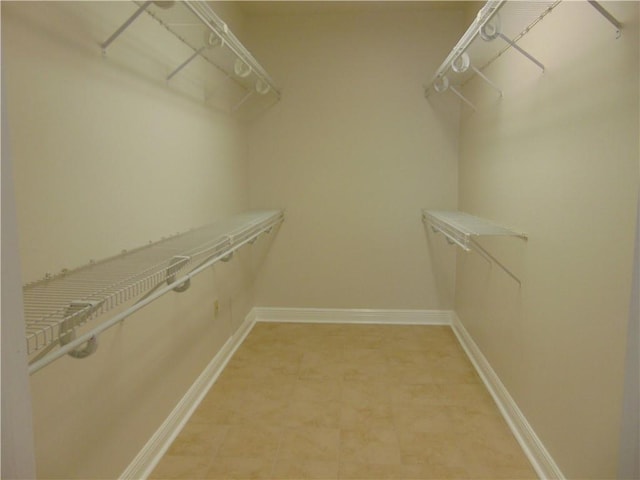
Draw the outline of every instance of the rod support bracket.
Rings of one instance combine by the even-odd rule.
[[[60,325],[60,331],[59,335],[60,345],[63,346],[71,342],[76,339],[76,327],[86,321],[91,314],[93,314],[100,304],[100,302],[92,301],[75,301],[70,304],[65,313],[66,318]],[[94,335],[81,347],[76,348],[67,353],[73,358],[80,359],[85,358],[92,354],[97,350],[98,346],[97,336]]]
[[[174,256],[169,263],[169,267],[167,268],[166,279],[167,284],[169,285],[175,281],[177,272],[183,268],[192,258],[188,256]],[[173,289],[173,291],[180,293],[185,291],[189,288],[191,283],[189,278],[184,282]]]

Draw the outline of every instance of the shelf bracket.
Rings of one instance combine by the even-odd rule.
[[[471,65],[472,70],[482,79],[498,93],[500,97],[503,97],[503,93],[502,90],[477,68],[475,66]]]
[[[254,90],[252,89],[253,90],[249,90],[247,94],[233,107],[232,111],[235,112],[254,94]]]
[[[457,96],[475,112],[477,111],[477,109],[473,103],[471,102],[458,91],[455,87],[451,86],[448,88]]]
[[[454,72],[458,73],[462,73],[466,72],[469,68],[495,90],[497,91],[500,97],[502,97],[503,93],[501,89],[494,83],[482,72],[472,64],[469,54],[464,52],[459,55],[452,60],[451,64],[451,68]]]
[[[68,344],[76,339],[76,333],[75,328],[86,321],[89,316],[96,310],[101,302],[89,301],[77,301],[71,303],[65,313],[66,319],[60,323],[59,341],[61,346]],[[74,358],[79,359],[85,358],[94,353],[98,348],[97,336],[93,334],[82,347],[77,347],[69,351],[68,355]]]
[[[167,274],[166,281],[168,285],[172,284],[176,280],[176,276],[177,272],[183,268],[191,259],[190,257],[186,256],[175,256],[169,261],[169,266],[167,270]],[[190,278],[187,278],[187,280],[181,284],[172,289],[174,291],[180,293],[184,292],[189,288],[191,283]]]
[[[154,0],[147,0],[139,6],[139,8],[109,37],[106,41],[101,44],[103,54],[106,54],[106,51],[110,44],[118,38],[148,7]]]
[[[166,80],[169,81],[178,73],[183,69],[194,59],[202,53],[206,48],[207,47],[203,46],[194,51],[194,53],[187,59],[181,64],[177,67],[167,76]]]
[[[510,270],[501,262],[497,258],[491,254],[475,240],[473,239],[470,241],[473,243],[474,249],[484,257],[497,265],[508,275],[521,286],[522,284],[521,280]]]
[[[445,238],[450,245],[454,244],[458,246],[467,252],[472,251],[469,247],[463,243],[454,236],[450,234],[445,230],[435,224],[431,224],[431,228],[434,233],[442,233]]]
[[[475,112],[477,109],[474,104],[467,99],[462,93],[450,84],[448,79],[446,76],[442,76],[435,81],[433,85],[434,89],[437,93],[442,93],[448,90],[450,90],[461,100],[466,104]]]
[[[622,31],[622,24],[601,5],[598,1],[592,0],[588,0],[588,3],[592,5],[604,18],[616,28],[616,38],[620,38]]]
[[[502,39],[527,58],[541,68],[542,72],[545,72],[545,66],[532,55],[523,49],[519,46],[512,40],[504,34],[500,33],[499,35]]]
[[[532,55],[519,46],[518,46],[516,42],[502,33],[500,25],[500,18],[497,13],[491,20],[482,25],[480,29],[480,37],[485,41],[492,41],[499,37],[539,67],[544,72],[546,67]]]

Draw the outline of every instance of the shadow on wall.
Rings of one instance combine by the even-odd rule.
[[[429,255],[429,259],[432,269],[437,295],[444,306],[448,309],[453,309],[454,301],[456,279],[455,274],[456,269],[451,267],[452,263],[456,263],[456,249],[452,246],[447,244],[441,235],[437,237],[423,221],[423,225],[425,236],[425,244]]]

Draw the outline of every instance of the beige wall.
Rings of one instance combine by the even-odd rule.
[[[104,59],[98,45],[136,8],[131,2],[14,3],[2,2],[2,60],[15,169],[15,183],[23,280],[28,281],[119,252],[247,208],[246,141],[243,128],[231,118],[203,105],[206,94],[196,83],[202,64],[196,64],[168,88],[163,77],[185,57],[182,46],[156,36],[167,33],[144,16],[115,42]],[[123,471],[252,307],[252,271],[257,261],[246,248],[228,264],[220,265],[194,279],[187,293],[167,295],[101,336],[98,352],[85,360],[62,358],[31,377],[38,476],[42,478],[115,478]],[[213,300],[220,300],[220,314],[214,316]]]
[[[431,258],[419,215],[423,207],[456,208],[458,108],[455,102],[435,107],[423,100],[422,85],[435,69],[463,29],[462,13],[456,10],[434,11],[413,6],[404,11],[383,10],[366,12],[354,7],[337,13],[320,9],[320,13],[246,16],[248,44],[282,86],[283,100],[252,125],[249,132],[249,162],[251,204],[286,208],[286,221],[258,279],[256,304],[261,306],[432,309],[452,307],[454,256]]]
[[[638,2],[605,4],[626,26],[622,39],[587,3],[564,2],[521,42],[548,66],[545,75],[515,52],[508,52],[486,72],[504,88],[505,97],[497,102],[493,91],[476,79],[465,91],[480,106],[477,114],[465,112],[459,137],[459,104],[451,93],[424,101],[421,90],[466,26],[461,12],[451,8],[436,12],[414,6],[405,11],[346,9],[339,14],[243,17],[227,3],[223,13],[234,27],[244,28],[248,46],[283,88],[283,100],[248,126],[248,141],[240,124],[202,104],[212,96],[194,83],[203,72],[197,63],[167,88],[163,76],[184,57],[181,46],[155,40],[161,33],[144,18],[102,57],[97,46],[132,10],[130,2],[25,3],[20,5],[2,2],[3,67],[13,148],[23,280],[86,263],[246,208],[286,207],[287,216],[270,251],[263,245],[201,275],[187,293],[169,294],[101,337],[99,353],[85,360],[61,359],[32,377],[38,476],[56,478],[114,477],[120,474],[252,306],[452,309],[457,312],[567,477],[613,477],[616,466],[625,333],[630,287],[634,213],[638,174]],[[527,231],[530,240],[498,239],[482,243],[521,277],[522,287],[474,254],[457,254],[438,237],[427,236],[420,222],[420,208],[453,209],[459,208]],[[257,266],[261,266],[254,301],[252,281]],[[213,300],[221,301],[221,313],[214,319]]]
[[[567,478],[612,478],[616,475],[625,337],[629,304],[638,177],[638,2],[602,2],[625,26],[623,36],[616,41],[614,29],[587,2],[564,2],[522,40],[521,45],[547,65],[546,74],[515,51],[509,51],[486,70],[486,74],[504,89],[504,98],[498,102],[494,92],[478,78],[471,82],[464,91],[478,106],[477,114],[466,113],[462,123],[459,190],[460,209],[528,232],[530,240],[506,239],[482,240],[483,245],[522,278],[522,288],[496,267],[491,267],[476,254],[458,254],[455,310]]]

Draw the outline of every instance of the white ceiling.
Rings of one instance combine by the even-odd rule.
[[[245,14],[253,16],[310,14],[325,13],[365,12],[374,11],[444,9],[465,9],[470,2],[457,0],[441,1],[428,0],[424,1],[408,1],[400,0],[374,1],[362,0],[358,1],[340,0],[310,0],[302,1],[290,0],[268,1],[242,0],[237,3]]]

